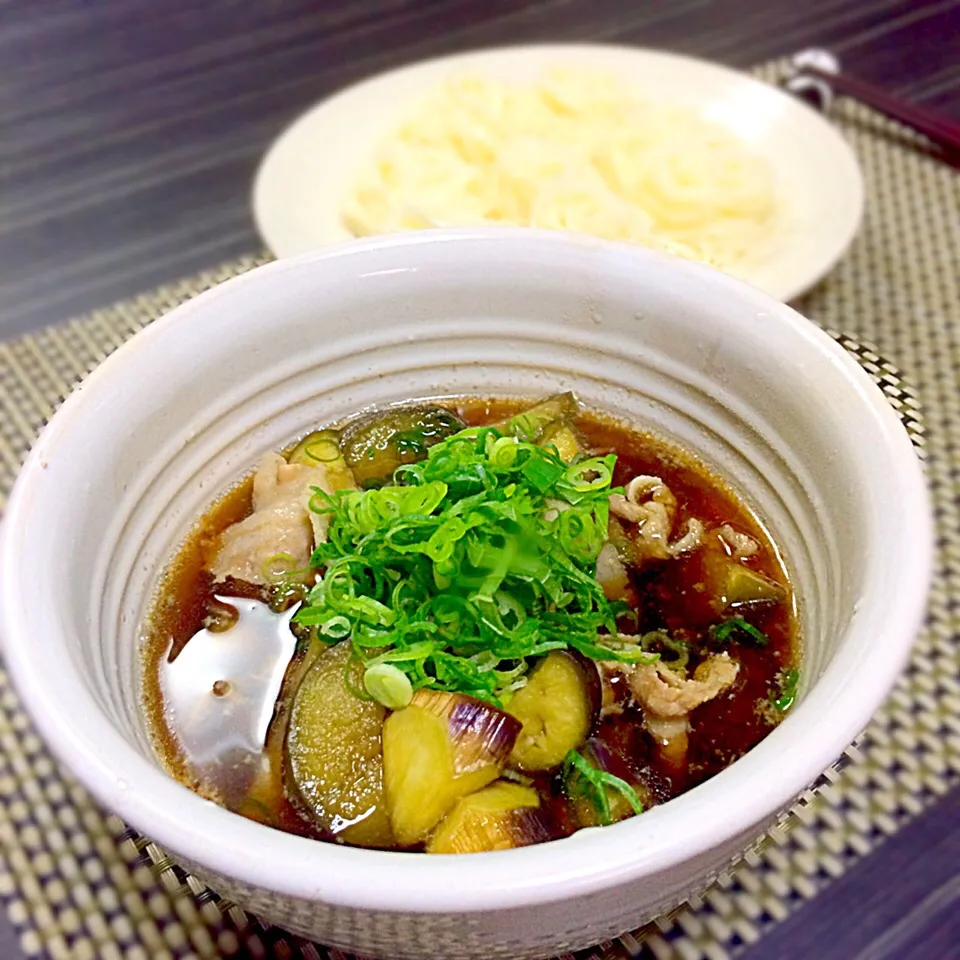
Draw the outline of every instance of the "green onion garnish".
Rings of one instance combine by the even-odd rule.
[[[601,823],[606,826],[612,823],[612,816],[607,788],[611,788],[623,795],[637,815],[643,813],[643,805],[635,789],[624,780],[606,771],[598,769],[577,751],[573,750],[568,753],[564,761],[563,770],[563,778],[568,794],[574,796],[585,796],[593,803]]]
[[[712,639],[719,643],[725,643],[739,635],[744,639],[758,646],[766,646],[770,640],[761,630],[739,617],[726,620],[719,624],[710,627],[709,632]]]
[[[622,605],[609,603],[595,577],[595,561],[607,535],[614,454],[568,466],[553,450],[485,426],[455,433],[429,448],[423,461],[398,467],[391,482],[379,489],[328,494],[315,487],[310,509],[330,516],[327,541],[316,548],[310,563],[325,570],[295,617],[299,623],[317,627],[322,639],[347,638],[365,667],[389,663],[406,675],[412,690],[426,687],[466,693],[500,705],[522,684],[530,659],[554,649],[573,649],[594,660],[650,661],[648,651],[619,642],[616,623]]]
[[[800,676],[799,671],[793,668],[789,668],[782,676],[779,695],[772,701],[775,709],[783,713],[792,706],[796,699],[797,692]]]
[[[304,571],[298,571],[296,560],[288,553],[278,553],[264,560],[261,566],[262,578],[269,583],[277,583]]]
[[[388,709],[397,710],[409,705],[414,691],[406,674],[399,668],[389,663],[383,662],[366,667],[363,680],[365,690],[373,699]]]
[[[303,451],[306,457],[312,460],[323,463],[332,463],[340,459],[341,454],[338,442],[334,434],[326,432],[305,445]]]

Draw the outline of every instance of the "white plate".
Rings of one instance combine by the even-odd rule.
[[[258,172],[253,191],[253,212],[260,235],[276,256],[286,257],[352,237],[338,216],[341,200],[380,141],[398,124],[412,102],[451,77],[470,72],[507,80],[534,81],[544,69],[558,64],[616,74],[642,97],[662,99],[686,106],[729,128],[770,164],[782,209],[761,247],[736,269],[742,278],[784,301],[810,288],[834,266],[857,233],[863,206],[863,180],[854,154],[838,132],[815,111],[779,90],[733,70],[682,56],[636,48],[596,45],[539,45],[479,51],[416,63],[363,81],[316,105],[292,124],[269,149]]]

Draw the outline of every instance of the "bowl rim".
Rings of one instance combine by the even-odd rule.
[[[217,876],[294,898],[359,909],[424,913],[468,913],[546,903],[585,895],[659,874],[737,837],[745,844],[828,768],[865,727],[900,672],[923,618],[932,569],[933,529],[926,482],[905,430],[880,390],[852,358],[823,331],[789,307],[735,279],[703,266],[660,253],[589,238],[518,228],[481,228],[424,232],[353,241],[262,266],[200,294],[150,325],[109,356],[62,405],[29,454],[9,500],[1,556],[4,655],[20,697],[48,746],[99,802],[172,854]],[[18,599],[31,595],[16,558],[29,542],[31,515],[39,506],[30,488],[57,433],[78,422],[121,366],[153,352],[141,349],[196,322],[243,287],[253,295],[288,271],[310,270],[333,258],[357,258],[359,271],[368,251],[402,247],[405,257],[428,256],[438,244],[457,244],[473,252],[490,242],[536,248],[544,256],[574,262],[601,249],[616,261],[637,257],[654,261],[668,284],[695,277],[782,327],[784,335],[804,341],[850,385],[850,396],[888,455],[889,470],[904,498],[898,525],[898,553],[888,561],[903,583],[885,611],[885,653],[857,666],[858,700],[844,703],[841,693],[853,676],[841,650],[789,717],[736,764],[670,802],[612,827],[583,830],[563,840],[509,851],[439,857],[341,847],[287,834],[245,819],[197,796],[144,757],[110,724],[76,672],[64,671],[53,684],[43,644],[30,643],[29,607]],[[850,625],[847,636],[874,627],[867,616]],[[763,789],[736,790],[736,779],[763,784]],[[785,771],[779,761],[787,744],[794,760]],[[775,784],[768,782],[771,766],[779,769]]]

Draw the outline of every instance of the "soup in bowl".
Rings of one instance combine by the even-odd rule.
[[[144,693],[158,751],[170,772],[197,792],[261,823],[319,839],[367,847],[444,853],[483,852],[525,846],[634,816],[691,788],[738,759],[780,722],[795,700],[801,655],[793,599],[781,553],[738,497],[694,459],[666,442],[588,414],[569,391],[532,403],[460,397],[393,406],[311,432],[285,453],[271,452],[200,520],[164,575],[144,628]]]
[[[905,433],[877,387],[834,342],[790,309],[713,270],[631,248],[533,231],[449,231],[365,241],[266,266],[194,299],[138,335],[97,369],[49,423],[17,482],[6,521],[4,596],[7,661],[28,709],[52,748],[97,798],[228,898],[291,930],[339,947],[387,957],[537,957],[579,948],[637,926],[700,889],[832,762],[867,723],[901,668],[922,615],[930,570],[931,528],[923,477]],[[289,526],[261,537],[270,514]]]

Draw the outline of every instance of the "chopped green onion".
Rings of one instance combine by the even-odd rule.
[[[542,424],[538,417],[523,412],[512,417],[503,426],[504,432],[508,435],[532,442],[538,439],[542,429]]]
[[[643,813],[643,805],[636,791],[629,783],[607,771],[601,770],[594,766],[576,750],[572,750],[566,756],[563,766],[563,778],[568,793],[586,796],[594,805],[601,823],[606,826],[612,823],[612,816],[607,788],[611,788],[623,795],[637,815]]]
[[[770,639],[760,630],[742,618],[732,618],[710,627],[709,632],[712,639],[719,643],[724,643],[739,635],[758,646],[766,646]]]
[[[263,578],[269,583],[276,583],[302,571],[298,570],[296,561],[293,556],[288,553],[278,553],[268,558],[261,564],[261,571]]]
[[[565,471],[565,482],[579,492],[591,491],[595,489],[609,487],[612,476],[612,464],[609,457],[593,458],[576,463]]]
[[[330,618],[319,626],[319,632],[325,638],[329,638],[333,643],[349,635],[351,628],[351,621],[346,617],[337,615]]]
[[[333,434],[326,436],[322,435],[307,443],[303,450],[305,456],[318,462],[331,463],[340,459],[341,453],[339,445]]]
[[[661,660],[665,665],[680,671],[685,671],[690,657],[690,645],[682,640],[674,637],[664,630],[656,630],[643,635],[640,639],[640,643],[644,650],[656,652],[658,647],[670,652],[673,656],[668,659],[662,655]]]
[[[363,679],[364,687],[371,698],[388,709],[395,710],[401,709],[410,703],[413,693],[411,682],[404,671],[389,663],[380,663],[366,668]]]
[[[566,471],[563,465],[539,458],[531,458],[524,464],[522,471],[524,478],[540,492],[545,493],[553,487],[557,480],[564,475]]]
[[[515,417],[509,432],[492,427],[466,428],[429,447],[421,461],[400,466],[380,489],[327,492],[314,487],[309,509],[329,517],[328,541],[317,545],[310,564],[323,572],[295,617],[297,623],[316,627],[323,640],[345,639],[366,668],[388,663],[405,675],[413,690],[424,687],[466,693],[499,705],[524,683],[530,660],[552,649],[574,649],[593,659],[649,663],[656,657],[616,639],[620,605],[609,603],[595,577],[595,560],[607,536],[614,455],[593,458],[571,467],[550,447],[540,447],[524,438]]]
[[[519,441],[514,437],[501,437],[492,441],[487,452],[487,457],[491,466],[501,470],[510,469],[517,460],[520,450]]]
[[[799,671],[793,668],[789,668],[782,676],[779,695],[773,701],[773,705],[776,710],[781,712],[785,712],[792,706],[796,699],[797,692],[800,676]]]

